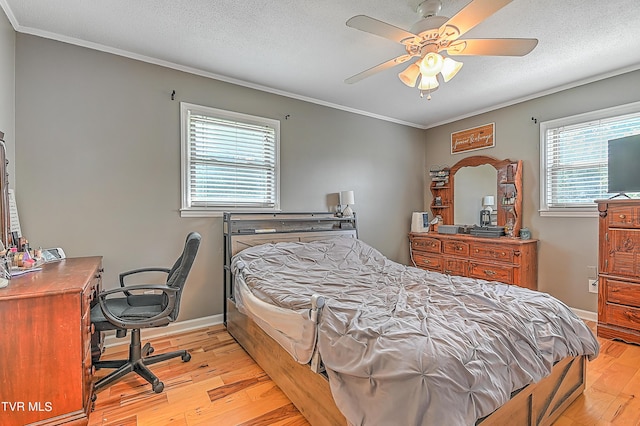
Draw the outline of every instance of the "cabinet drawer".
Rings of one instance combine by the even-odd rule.
[[[606,232],[605,239],[604,251],[600,256],[604,256],[603,269],[604,273],[634,277],[640,275],[640,230],[634,229],[611,229]]]
[[[509,284],[513,283],[513,267],[504,266],[470,262],[469,267],[469,276],[475,278],[483,279],[491,281],[496,281]]]
[[[640,227],[640,208],[629,206],[617,206],[608,208],[607,217],[609,227]]]
[[[447,254],[465,256],[465,257],[469,255],[469,244],[464,242],[458,241],[443,241],[443,253]]]
[[[635,307],[640,307],[640,284],[626,282],[602,278],[605,282],[606,294],[606,302]]]
[[[441,253],[441,241],[437,239],[425,237],[426,238],[413,239],[411,243],[413,250],[425,251],[433,253]]]
[[[443,261],[441,257],[434,256],[430,256],[419,252],[413,252],[413,259],[417,267],[434,271],[438,272],[442,272]]]
[[[512,248],[492,244],[476,243],[472,243],[471,248],[471,257],[482,259],[489,259],[512,263],[515,256],[515,250]]]
[[[611,304],[607,304],[606,308],[606,322],[608,324],[631,329],[636,330],[640,329],[640,308]]]
[[[468,264],[467,260],[456,259],[445,259],[443,267],[443,273],[450,275],[467,276]]]

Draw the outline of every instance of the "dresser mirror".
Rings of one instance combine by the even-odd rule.
[[[498,226],[506,226],[508,221],[513,223],[513,235],[518,236],[522,223],[521,215],[522,197],[522,161],[501,160],[488,156],[470,156],[462,159],[449,169],[449,181],[444,185],[437,185],[437,181],[431,183],[431,190],[433,197],[431,209],[434,216],[440,215],[443,224],[467,225],[480,224],[480,212],[484,209],[483,201],[486,196],[492,196],[493,200],[491,222]]]
[[[497,215],[497,211],[495,203],[497,190],[496,186],[497,178],[497,170],[492,166],[488,164],[483,165],[462,167],[456,172],[453,191],[454,191],[454,223],[457,224],[474,225],[472,224],[480,225],[480,212],[484,209],[483,200],[488,196],[493,198],[493,202],[489,207]]]

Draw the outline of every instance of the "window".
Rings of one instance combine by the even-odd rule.
[[[608,194],[608,172],[607,168],[608,140],[632,135],[640,133],[640,102],[541,123],[540,129],[541,147],[541,190],[540,215],[545,216],[592,216],[598,213],[594,200],[611,197],[616,194]]]
[[[274,211],[279,209],[279,121],[185,103],[181,103],[182,187],[182,216],[207,216],[218,215],[223,211]]]

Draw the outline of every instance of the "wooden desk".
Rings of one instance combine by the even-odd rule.
[[[50,425],[63,423],[80,425],[87,424],[91,404],[93,372],[91,350],[93,337],[94,345],[101,344],[99,334],[93,334],[90,319],[90,308],[101,285],[102,257],[69,258],[60,262],[45,264],[42,271],[32,272],[12,279],[7,287],[0,289],[0,424],[26,424],[33,423]]]

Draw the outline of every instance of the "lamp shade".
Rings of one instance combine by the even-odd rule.
[[[422,60],[420,64],[420,70],[423,76],[427,76],[432,77],[437,75],[441,70],[443,66],[444,62],[442,56],[434,52],[428,52]]]
[[[410,87],[414,87],[418,78],[420,74],[420,66],[416,63],[414,63],[409,66],[402,72],[398,74],[399,79],[406,85]]]
[[[442,68],[441,73],[445,82],[447,82],[453,78],[462,67],[464,63],[458,62],[448,57],[444,59]]]
[[[353,205],[355,201],[354,200],[354,191],[350,190],[351,191],[341,191],[340,194],[340,204],[343,205]]]
[[[483,206],[493,206],[495,202],[494,197],[493,195],[488,195],[483,197]]]
[[[438,82],[437,77],[433,76],[429,76],[423,75],[422,76],[418,89],[421,90],[425,91],[429,90],[433,90],[439,86]]]

